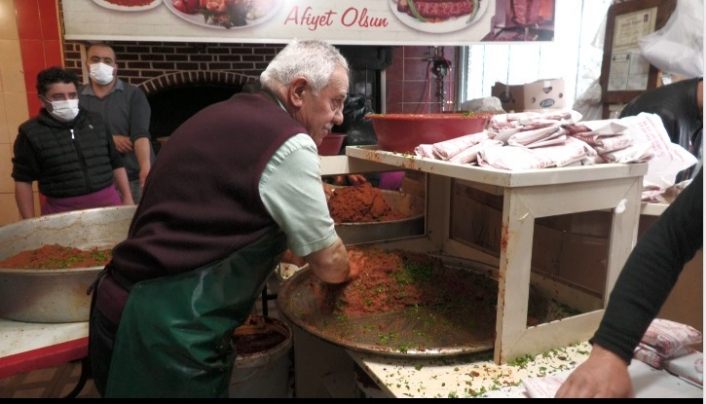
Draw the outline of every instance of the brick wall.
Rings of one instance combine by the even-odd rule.
[[[211,76],[216,72],[224,72],[237,73],[238,77],[229,79],[241,82],[243,76],[258,77],[270,61],[284,45],[262,44],[120,41],[111,42],[118,61],[119,77],[135,85],[143,84],[148,93],[150,89],[147,82],[154,78],[168,76],[178,72],[197,72],[201,76]],[[415,113],[440,112],[440,105],[438,99],[438,84],[435,76],[429,72],[433,48],[428,46],[404,46],[393,48],[393,62],[387,69],[387,96],[385,102],[388,113]],[[82,71],[80,41],[64,41],[65,66],[80,75]],[[452,62],[451,70],[444,80],[446,91],[446,100],[452,102],[456,100],[454,79],[458,47],[444,47],[444,57]],[[447,104],[447,109],[453,109],[453,104]]]
[[[256,44],[209,43],[163,42],[116,41],[110,43],[115,51],[118,64],[118,76],[132,84],[138,85],[155,77],[176,72],[192,71],[197,72],[224,71],[233,72],[249,76],[258,77],[270,61],[284,45]],[[65,66],[80,75],[82,71],[80,42],[72,41],[65,41],[64,46]]]

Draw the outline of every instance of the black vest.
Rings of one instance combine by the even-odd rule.
[[[58,198],[80,196],[101,190],[113,183],[113,164],[111,164],[111,152],[120,162],[116,165],[121,166],[121,162],[112,145],[112,138],[108,135],[102,120],[99,115],[82,110],[72,122],[65,123],[52,118],[43,108],[38,117],[30,120],[20,126],[18,136],[25,136],[28,140],[39,166],[35,174],[40,192],[46,196]],[[24,169],[18,166],[14,169],[19,173]],[[29,151],[16,150],[16,154]]]
[[[148,178],[141,201],[131,225],[128,238],[113,250],[113,269],[128,280],[133,282],[190,270],[223,258],[235,251],[254,242],[276,225],[265,209],[259,194],[259,180],[267,163],[282,144],[291,136],[307,131],[265,93],[250,94],[240,93],[225,101],[211,105],[194,115],[175,130],[161,150]]]

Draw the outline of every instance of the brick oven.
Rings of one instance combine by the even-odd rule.
[[[226,99],[243,90],[244,86],[258,82],[261,71],[284,45],[211,43],[117,41],[110,43],[116,53],[119,77],[139,87],[145,92],[152,110],[150,129],[154,147],[158,151],[160,144],[159,140],[164,140],[184,121],[201,109],[209,105]],[[80,42],[67,41],[64,45],[66,67],[83,77],[81,61],[82,46]]]

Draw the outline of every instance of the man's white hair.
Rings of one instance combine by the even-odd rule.
[[[300,41],[294,40],[277,54],[260,76],[260,82],[263,87],[273,90],[279,85],[287,85],[298,78],[305,78],[311,85],[314,91],[318,91],[327,85],[336,67],[341,66],[349,73],[348,62],[335,47],[325,42],[314,40]]]

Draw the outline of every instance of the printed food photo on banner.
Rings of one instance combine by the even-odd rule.
[[[391,10],[402,23],[416,30],[432,33],[447,33],[464,29],[476,23],[488,7],[488,0],[388,0]]]
[[[275,14],[281,5],[282,0],[165,0],[168,9],[177,16],[191,23],[211,28],[234,28],[254,26],[267,20]]]
[[[144,11],[152,9],[162,4],[162,0],[93,0],[94,3],[102,7],[113,10],[120,11],[126,11],[130,12],[135,11]]]

